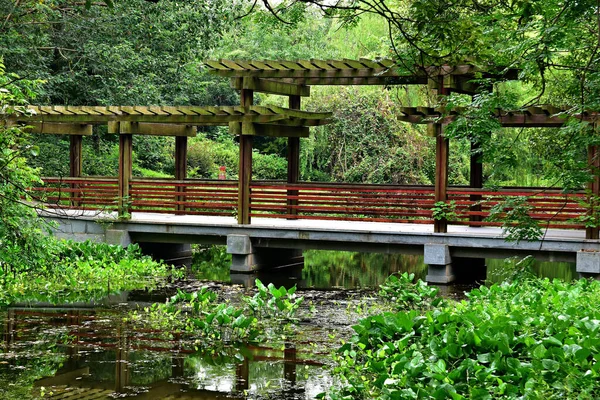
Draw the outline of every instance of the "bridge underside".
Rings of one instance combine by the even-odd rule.
[[[58,221],[57,236],[80,240],[90,239],[124,245],[131,243],[214,244],[228,245],[228,250],[234,257],[233,271],[250,272],[262,266],[256,260],[266,258],[265,254],[271,254],[270,260],[281,258],[280,264],[285,264],[288,260],[299,256],[298,250],[312,249],[411,254],[423,254],[430,267],[428,281],[446,283],[453,279],[452,260],[466,259],[501,258],[531,255],[540,260],[551,261],[577,262],[577,271],[583,274],[600,274],[600,245],[598,241],[586,239],[583,231],[560,229],[548,229],[541,241],[506,242],[500,228],[488,227],[450,226],[447,233],[433,233],[431,225],[425,224],[308,220],[293,220],[254,218],[252,225],[239,225],[234,217],[212,216],[199,216],[147,213],[133,213],[130,220],[119,221],[114,213],[106,213],[59,210],[54,212],[47,210],[44,217]]]

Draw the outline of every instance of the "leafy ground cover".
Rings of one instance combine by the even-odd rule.
[[[398,306],[395,312],[385,312],[364,318],[354,327],[355,335],[337,351],[335,372],[344,384],[320,398],[337,399],[546,399],[563,398],[594,399],[600,396],[597,382],[600,369],[600,312],[596,306],[600,297],[600,281],[581,280],[570,283],[558,280],[527,278],[472,290],[463,301],[448,301],[437,296],[436,290],[419,282],[414,286],[410,275],[394,277],[382,288],[382,294],[393,299]]]
[[[178,276],[179,272],[172,267],[152,260],[149,256],[143,256],[138,246],[132,245],[127,248],[100,243],[66,241],[40,237],[44,242],[45,253],[42,260],[38,260],[36,268],[10,268],[5,264],[0,271],[0,306],[4,306],[17,302],[50,302],[55,303],[96,300],[111,294],[124,290],[155,287],[159,282],[172,275]]]

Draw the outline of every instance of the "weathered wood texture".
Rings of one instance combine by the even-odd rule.
[[[561,109],[550,106],[545,106],[541,107],[532,107],[522,110],[496,110],[493,115],[500,123],[504,127],[528,127],[532,128],[537,127],[560,127],[567,123],[569,118],[574,118],[583,121],[594,123],[600,119],[600,113],[591,111],[583,114],[569,114],[569,109]],[[445,110],[429,107],[402,107],[399,120],[410,123],[423,124],[429,123],[434,120],[438,120],[444,115],[446,116],[444,120],[445,123],[451,122],[459,115],[465,111],[460,108],[449,110]]]
[[[217,125],[226,126],[231,122],[241,122],[261,124],[273,124],[300,127],[305,126],[316,126],[329,123],[330,113],[317,113],[290,109],[274,106],[248,106],[199,107],[195,106],[110,106],[106,107],[70,106],[31,106],[34,116],[18,116],[13,120],[29,124],[38,122],[49,123],[78,124],[103,124],[125,122],[133,122],[138,123],[136,130],[131,125],[123,124],[123,133],[130,134],[159,134],[160,129],[155,129],[156,126],[144,126],[145,123],[163,124],[204,125]],[[180,134],[176,128],[168,128],[163,125],[161,129],[167,129],[165,136]],[[183,136],[193,135],[192,131],[183,129]],[[115,132],[115,129],[109,126],[109,131]]]
[[[118,216],[124,218],[130,215],[131,210],[130,205],[130,181],[132,177],[132,167],[133,163],[132,159],[133,143],[133,138],[131,134],[121,134],[119,137],[119,175],[118,180],[119,184],[118,203]]]
[[[436,168],[435,173],[435,202],[442,202],[447,203],[448,198],[447,194],[448,178],[449,145],[449,141],[443,134],[443,128],[441,124],[435,124],[436,136],[436,159],[435,164]],[[446,218],[434,220],[434,233],[446,233],[448,222]]]
[[[244,79],[253,78],[258,79],[260,83],[254,83],[234,80],[233,85],[237,88],[250,88],[255,90],[286,95],[294,94],[303,95],[297,89],[292,93],[293,87],[269,87],[262,81],[269,80],[298,85],[392,85],[427,84],[429,77],[444,77],[443,84],[447,87],[463,93],[473,93],[479,90],[480,85],[471,81],[477,74],[485,78],[508,79],[515,79],[517,75],[516,70],[511,69],[498,73],[491,73],[470,65],[445,66],[437,67],[421,67],[412,72],[402,71],[394,61],[388,59],[370,60],[366,59],[354,60],[345,59],[341,60],[311,60],[282,61],[266,60],[259,61],[255,60],[246,61],[238,60],[211,60],[204,62],[211,73],[221,76]]]
[[[600,150],[598,146],[588,146],[588,163],[590,170],[593,175],[593,180],[588,185],[589,195],[587,200],[589,205],[588,215],[592,217],[592,219],[597,218],[600,208],[599,200],[600,198],[600,176],[598,175],[600,172]],[[598,226],[586,227],[586,239],[600,239],[600,230]]]
[[[82,153],[83,137],[79,135],[70,137],[70,152],[69,156],[70,162],[69,161],[70,169],[70,177],[77,178],[81,177],[82,173]],[[76,198],[76,191],[78,188],[77,184],[73,184],[71,188],[75,190],[71,193],[72,201],[72,206],[80,206]]]
[[[296,184],[300,178],[300,138],[290,137],[288,138],[287,159],[287,180],[288,184]],[[297,198],[298,192],[294,190],[289,190],[287,194],[288,196],[288,215],[297,215],[297,208],[298,202]],[[300,96],[289,96],[289,109],[300,109],[301,105],[301,100]]]
[[[28,122],[26,131],[35,134],[45,134],[68,135],[87,136],[91,136],[93,132],[93,125],[79,124],[40,122]]]
[[[187,136],[179,136],[175,138],[175,180],[185,180],[187,177],[187,148],[188,140]],[[185,195],[182,193],[185,192],[185,187],[177,187],[178,194],[176,197],[177,207],[177,211],[185,211]]]
[[[471,152],[470,159],[470,187],[477,188],[483,188],[483,165],[481,161],[481,156],[479,153],[480,148],[479,144],[472,142],[470,148]],[[481,204],[477,204],[481,199],[481,195],[470,195],[470,201],[474,203],[471,207],[471,211],[476,212],[481,211]],[[471,221],[481,221],[481,215],[474,214],[470,218]]]
[[[238,224],[251,224],[250,209],[250,188],[252,177],[252,160],[253,136],[249,135],[241,135],[239,138],[239,166],[238,172],[239,176],[238,211]],[[245,89],[241,91],[241,106],[246,107],[252,106],[253,101],[253,91]]]

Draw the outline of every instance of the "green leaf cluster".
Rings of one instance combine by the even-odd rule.
[[[476,289],[467,294],[467,300],[440,304],[429,309],[382,313],[365,318],[353,327],[356,335],[339,349],[335,372],[343,381],[342,389],[333,389],[326,397],[332,399],[486,399],[563,398],[593,399],[599,396],[597,381],[600,370],[600,340],[598,336],[600,315],[595,305],[600,297],[600,281],[582,280],[571,283],[555,280],[525,279]]]

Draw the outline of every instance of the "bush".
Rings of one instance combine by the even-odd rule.
[[[560,281],[529,279],[523,281],[483,287],[469,292],[467,301],[445,303],[420,311],[389,312],[364,318],[353,328],[356,332],[351,341],[339,349],[335,371],[344,380],[343,388],[321,396],[333,399],[426,399],[516,399],[567,398],[594,399],[600,397],[600,388],[597,384],[600,373],[600,312],[596,306],[600,298],[600,282],[585,280],[569,283]],[[405,286],[396,281],[387,290],[396,286],[401,292],[396,298],[421,300],[428,297],[430,292],[407,296]]]

